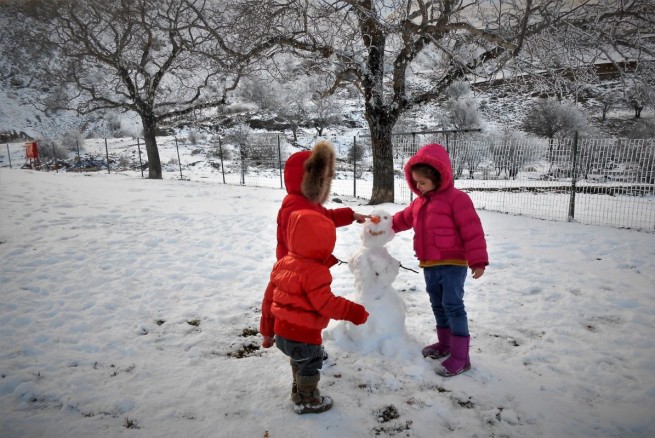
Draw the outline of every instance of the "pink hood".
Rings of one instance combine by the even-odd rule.
[[[422,147],[414,156],[409,159],[404,168],[406,180],[411,190],[419,196],[423,195],[417,187],[415,182],[412,177],[411,170],[412,166],[420,163],[429,165],[436,169],[441,175],[442,183],[437,190],[438,193],[454,186],[452,167],[448,154],[444,147],[438,144],[429,144]]]

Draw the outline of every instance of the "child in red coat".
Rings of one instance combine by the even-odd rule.
[[[435,317],[438,342],[422,349],[423,356],[435,359],[448,356],[438,373],[447,377],[456,375],[470,369],[468,320],[463,300],[467,266],[472,272],[472,278],[477,279],[483,275],[488,262],[488,258],[484,233],[480,220],[471,200],[467,194],[455,188],[450,160],[446,150],[439,144],[430,144],[421,148],[405,165],[405,175],[410,189],[419,196],[407,207],[394,215],[392,228],[397,232],[414,228],[414,250],[424,272],[426,287]]]
[[[301,210],[290,213],[286,243],[290,252],[276,263],[271,274],[273,292],[269,310],[274,316],[275,345],[290,358],[293,379],[291,399],[298,414],[324,412],[332,407],[332,398],[321,395],[317,387],[322,366],[322,331],[328,324],[330,319],[347,320],[357,325],[365,323],[369,315],[363,306],[333,294],[330,287],[332,279],[329,269],[334,263],[335,259],[332,255],[336,240],[335,224],[321,213],[311,210]]]
[[[329,197],[332,179],[335,173],[335,163],[336,157],[332,145],[326,141],[319,141],[311,151],[302,151],[292,154],[284,165],[284,177],[287,193],[278,212],[277,221],[277,238],[276,257],[278,261],[288,253],[287,233],[289,218],[292,212],[303,209],[313,210],[329,218],[338,227],[352,224],[354,220],[362,224],[369,216],[356,213],[350,208],[326,209],[322,204],[326,202]],[[274,343],[273,333],[274,315],[269,312],[273,289],[269,282],[262,303],[262,313],[260,321],[260,332],[263,337],[262,346],[269,349]]]

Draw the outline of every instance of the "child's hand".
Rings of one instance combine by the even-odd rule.
[[[369,215],[363,215],[358,213],[354,213],[354,220],[359,223],[363,223],[367,220],[365,219],[372,217]]]
[[[345,319],[351,322],[356,325],[360,325],[365,323],[367,321],[369,314],[362,305],[357,304],[353,303],[347,314]]]
[[[472,268],[472,277],[473,279],[477,279],[481,277],[484,273],[485,269],[483,268]]]
[[[270,336],[265,336],[263,337],[262,346],[264,348],[268,348],[272,347],[275,343],[275,341],[274,337]]]

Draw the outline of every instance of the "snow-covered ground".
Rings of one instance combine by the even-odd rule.
[[[421,275],[402,269],[394,284],[407,305],[406,328],[416,354],[410,359],[349,351],[336,340],[325,341],[330,357],[323,370],[320,388],[334,399],[335,407],[325,414],[298,416],[291,409],[289,361],[278,349],[258,350],[259,306],[274,258],[275,218],[284,190],[227,185],[213,181],[149,180],[123,174],[48,173],[0,168],[0,437],[185,437],[274,437],[442,436],[465,437],[646,437],[655,435],[655,364],[655,234],[562,222],[553,222],[480,211],[488,241],[491,264],[481,280],[467,280],[466,298],[472,337],[470,373],[447,379],[435,375],[436,362],[420,357],[419,347],[434,340],[434,323]],[[345,261],[360,247],[359,224],[339,229],[335,255]],[[400,233],[386,247],[405,267],[416,268],[410,232]],[[334,293],[352,298],[355,279],[345,264],[332,268]],[[393,203],[375,207],[342,196],[343,203],[363,214],[380,207],[392,213],[404,207]]]

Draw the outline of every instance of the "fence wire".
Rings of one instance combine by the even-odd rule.
[[[455,179],[455,186],[469,193],[477,208],[552,220],[574,220],[585,224],[605,225],[649,231],[655,231],[655,147],[653,139],[587,139],[567,138],[548,141],[506,141],[490,142],[450,139],[447,144]],[[435,138],[418,140],[399,138],[394,141],[394,169],[400,173],[405,161],[423,144],[434,142],[444,143]],[[396,193],[395,202],[405,203],[411,201],[412,194],[404,183]]]
[[[455,186],[469,193],[478,209],[521,215],[550,220],[569,221],[649,231],[655,231],[655,139],[610,139],[568,138],[548,140],[507,140],[495,142],[472,140],[470,136],[447,133],[412,133],[393,136],[393,158],[395,203],[407,204],[414,197],[404,178],[404,164],[423,144],[440,143],[449,151],[455,180]],[[257,135],[252,136],[248,152],[239,155],[240,163],[231,163],[233,176],[227,182],[268,187],[283,187],[281,176],[284,163],[293,149],[284,136],[266,134],[256,141]],[[370,141],[366,138],[354,138],[350,141],[340,137],[328,138],[334,144],[337,155],[337,171],[331,188],[334,194],[370,199],[373,183],[372,155]],[[294,145],[309,149],[314,145],[317,138],[295,138]],[[234,171],[238,167],[241,173],[237,182]]]
[[[477,209],[529,216],[546,220],[575,221],[587,224],[613,226],[655,232],[655,139],[579,139],[480,141],[471,136],[439,133],[414,133],[393,136],[394,202],[407,205],[415,196],[409,189],[404,176],[404,164],[423,144],[440,143],[449,151],[456,187],[469,193]],[[228,184],[283,188],[283,167],[289,156],[300,148],[309,150],[318,141],[317,137],[289,139],[281,133],[252,134],[232,140],[215,138],[200,144],[175,138],[159,138],[159,150],[164,173],[186,178],[192,173],[195,177],[216,179]],[[327,139],[334,144],[337,157],[337,166],[332,188],[333,195],[350,196],[368,200],[372,194],[373,176],[371,145],[367,138],[357,137],[351,139],[335,136]],[[70,170],[87,171],[105,169],[114,171],[143,171],[147,166],[143,142],[138,139],[111,139],[94,150],[87,146],[85,157],[77,156]]]

